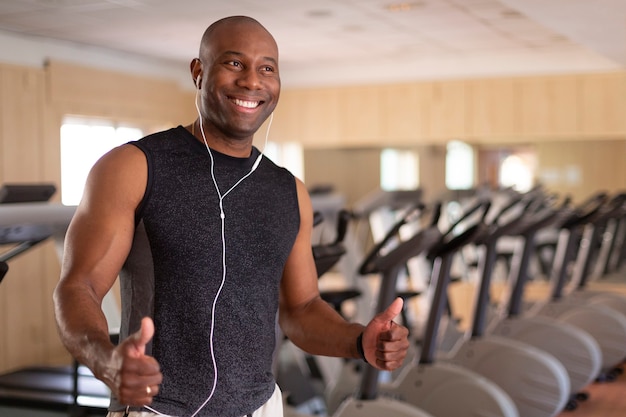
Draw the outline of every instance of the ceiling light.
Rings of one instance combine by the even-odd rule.
[[[502,17],[507,18],[511,18],[515,19],[520,18],[524,18],[525,16],[521,13],[515,10],[507,9],[506,9],[501,12]]]
[[[325,9],[314,9],[316,10],[311,10],[307,12],[308,17],[319,18],[324,18],[332,16],[332,11]]]
[[[423,6],[423,2],[417,1],[411,2],[404,2],[392,3],[385,5],[385,9],[392,12],[404,12],[416,9]]]

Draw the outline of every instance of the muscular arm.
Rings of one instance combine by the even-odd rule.
[[[300,348],[312,354],[351,358],[360,358],[356,346],[356,338],[363,332],[363,344],[368,362],[381,369],[395,369],[401,365],[408,348],[407,329],[392,322],[393,317],[399,313],[401,302],[395,302],[391,312],[375,317],[366,327],[360,324],[347,322],[320,297],[316,270],[311,248],[311,236],[313,224],[313,212],[309,195],[303,183],[298,180],[298,194],[301,222],[297,238],[284,270],[281,286],[279,323],[288,338]]]
[[[128,403],[148,403],[130,396],[122,385],[121,374],[124,367],[141,365],[125,358],[134,356],[143,360],[142,343],[152,337],[150,323],[146,324],[147,328],[115,347],[110,341],[107,322],[101,308],[103,298],[114,283],[131,247],[135,227],[134,222],[135,210],[145,192],[147,173],[145,157],[141,151],[132,145],[125,145],[111,151],[97,163],[89,174],[83,198],[70,224],[66,237],[60,280],[54,292],[55,315],[61,339],[68,351],[79,361],[91,369],[96,377],[102,380],[111,388],[115,395]],[[146,397],[146,384],[161,382],[137,381],[142,385],[143,396]],[[158,364],[150,357],[154,363],[148,364],[158,370]]]

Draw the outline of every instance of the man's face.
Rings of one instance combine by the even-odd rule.
[[[280,94],[280,79],[278,71],[278,50],[274,39],[260,26],[247,22],[240,22],[235,24],[223,25],[214,31],[200,58],[202,62],[201,100],[202,116],[208,123],[207,128],[228,139],[250,139],[275,108]]]

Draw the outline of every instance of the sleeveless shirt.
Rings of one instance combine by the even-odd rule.
[[[295,180],[292,174],[265,157],[253,173],[229,191],[231,187],[249,172],[260,153],[255,147],[249,158],[236,158],[211,150],[214,161],[214,176],[222,196],[224,230],[220,213],[220,199],[211,175],[211,161],[207,148],[182,126],[130,142],[144,152],[148,167],[148,182],[145,194],[136,215],[137,228],[132,248],[120,276],[122,307],[121,338],[126,337],[139,329],[142,317],[151,315],[155,324],[155,336],[146,349],[161,365],[163,381],[151,407],[161,413],[174,416],[190,416],[208,399],[216,379],[215,393],[197,415],[208,417],[235,417],[249,414],[266,402],[274,392],[275,382],[272,367],[279,288],[283,270],[299,229],[300,220]],[[112,398],[111,411],[125,408]]]

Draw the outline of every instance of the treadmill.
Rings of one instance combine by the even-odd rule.
[[[0,406],[66,412],[72,417],[106,415],[110,399],[110,391],[106,385],[94,377],[90,370],[74,361],[70,366],[32,366],[19,369],[0,375]],[[68,225],[76,208],[48,202],[56,190],[54,184],[5,184],[0,189],[0,245],[10,247],[0,255],[0,281],[11,279],[10,268],[10,260],[26,252],[40,243],[52,238],[62,242]]]

